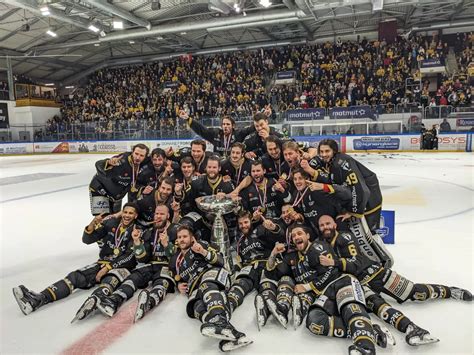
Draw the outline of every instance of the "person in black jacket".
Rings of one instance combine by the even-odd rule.
[[[255,126],[249,126],[239,130],[235,128],[235,121],[229,116],[224,116],[221,121],[221,128],[207,128],[197,121],[192,119],[185,111],[180,111],[179,116],[181,119],[186,120],[191,129],[197,134],[202,137],[213,145],[214,153],[218,154],[222,157],[226,158],[229,157],[232,144],[236,142],[243,142],[246,137],[255,131]]]
[[[113,292],[116,287],[129,275],[131,270],[136,266],[136,262],[132,247],[132,236],[141,233],[135,226],[137,215],[138,207],[132,203],[126,203],[123,208],[121,218],[114,218],[104,219],[102,215],[96,216],[84,230],[82,239],[85,244],[97,243],[100,248],[98,261],[70,273],[65,277],[49,286],[39,293],[29,290],[23,285],[13,288],[13,294],[22,312],[26,315],[49,303],[68,297],[76,289],[90,289],[99,283],[99,286],[86,301],[77,313],[73,321],[84,319],[95,310],[100,299]]]
[[[95,216],[104,213],[109,214],[119,212],[121,208],[121,201],[128,191],[137,192],[138,190],[137,180],[140,169],[147,161],[149,149],[145,144],[137,144],[132,148],[132,152],[118,155],[108,159],[97,161],[95,165],[97,172],[90,183],[89,187],[90,195],[91,213]]]
[[[254,119],[255,132],[251,134],[245,139],[244,143],[246,147],[246,158],[253,159],[257,157],[262,157],[266,152],[265,140],[271,135],[277,136],[279,138],[284,138],[283,134],[275,130],[275,128],[269,126],[268,117],[263,113],[258,113],[254,115],[253,121]]]

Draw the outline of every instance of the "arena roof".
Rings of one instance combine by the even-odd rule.
[[[379,21],[396,19],[399,27],[406,32],[450,27],[474,25],[474,0],[341,0],[337,1],[311,0],[273,0],[270,5],[263,0],[82,0],[4,0],[0,5],[0,55],[11,57],[14,74],[23,74],[42,81],[64,83],[73,82],[93,71],[106,66],[140,63],[153,60],[172,58],[187,53],[201,54],[306,42],[341,35],[357,33],[363,35],[377,30]],[[123,20],[124,29],[114,29],[113,20]],[[49,30],[58,36],[53,37],[45,33]],[[97,27],[92,32],[90,25]]]

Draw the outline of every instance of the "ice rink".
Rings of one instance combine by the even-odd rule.
[[[118,315],[110,320],[98,314],[79,323],[69,324],[77,310],[91,291],[79,290],[66,299],[44,307],[26,317],[22,314],[12,295],[12,287],[22,284],[38,292],[71,271],[96,261],[98,254],[96,245],[84,245],[81,241],[83,228],[91,221],[87,186],[94,173],[94,162],[111,155],[78,155],[0,157],[1,262],[0,353],[70,354],[205,353],[219,353],[216,341],[199,335],[199,321],[187,318],[185,311],[186,297],[176,294],[168,295],[162,304],[137,324],[132,324],[135,299],[124,305]],[[358,154],[359,159],[378,175],[384,196],[384,209],[396,210],[396,244],[389,247],[395,259],[394,269],[412,281],[438,283],[450,286],[459,286],[474,291],[473,275],[474,157],[471,153],[425,153],[402,154]],[[420,303],[393,304],[419,325],[441,339],[439,343],[418,348],[408,347],[402,334],[391,328],[397,340],[396,347],[377,350],[381,354],[474,354],[474,317],[473,304],[454,300],[437,300]],[[282,354],[286,353],[345,354],[351,341],[312,336],[303,325],[297,330],[281,328],[272,317],[261,332],[257,331],[253,306],[254,294],[250,294],[233,316],[232,323],[255,342],[251,345],[234,353]]]

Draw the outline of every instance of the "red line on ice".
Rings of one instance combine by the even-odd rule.
[[[137,302],[135,301],[123,309],[115,316],[111,319],[103,323],[95,328],[80,339],[65,349],[59,354],[66,355],[99,354],[121,337],[129,330],[133,323]]]

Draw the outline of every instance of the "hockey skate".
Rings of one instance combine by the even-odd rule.
[[[254,304],[256,312],[257,323],[257,327],[259,331],[265,326],[269,316],[270,315],[263,298],[261,294],[257,294],[254,301]]]
[[[200,330],[202,335],[208,337],[224,340],[228,340],[233,341],[237,340],[239,335],[242,334],[235,329],[226,319],[219,316],[216,316],[207,322],[202,324]]]
[[[242,333],[243,335],[236,340],[235,341],[221,340],[219,343],[219,349],[223,352],[227,352],[235,350],[249,345],[253,343],[253,341],[249,339]]]
[[[91,295],[93,296],[88,297],[81,307],[80,307],[75,316],[71,322],[72,323],[76,322],[76,321],[85,319],[86,318],[92,314],[97,308],[97,304],[100,302],[98,297],[95,295]]]
[[[47,303],[45,297],[41,294],[28,290],[25,286],[21,285],[13,288],[13,294],[23,314],[27,315],[34,311],[38,308]]]
[[[134,322],[136,322],[144,317],[144,315],[154,307],[154,300],[151,296],[150,292],[148,290],[144,289],[139,293],[137,306],[134,319]]]
[[[101,298],[97,305],[97,309],[104,315],[109,317],[113,317],[116,313],[120,307],[123,302],[123,298],[115,294],[110,295],[112,296]]]
[[[349,355],[375,355],[375,350],[374,350],[363,348],[357,345],[353,344],[348,349],[348,351]]]
[[[386,348],[388,344],[389,345],[394,346],[396,343],[395,339],[393,335],[390,331],[389,329],[384,326],[381,326],[377,324],[373,324],[373,329],[375,334],[376,340],[377,345],[382,348]]]
[[[296,295],[295,294],[292,298],[292,310],[293,322],[293,326],[295,330],[302,324],[304,318],[303,309],[300,298]]]
[[[286,330],[287,327],[288,319],[288,315],[280,309],[279,308],[278,306],[274,301],[267,299],[266,302],[267,307],[270,312],[279,322]]]
[[[439,339],[434,337],[426,330],[421,328],[414,324],[409,324],[406,330],[406,336],[405,338],[407,343],[412,346],[416,346],[439,342]]]
[[[450,287],[451,294],[451,298],[453,299],[467,301],[472,301],[472,293],[467,290],[456,287]]]

